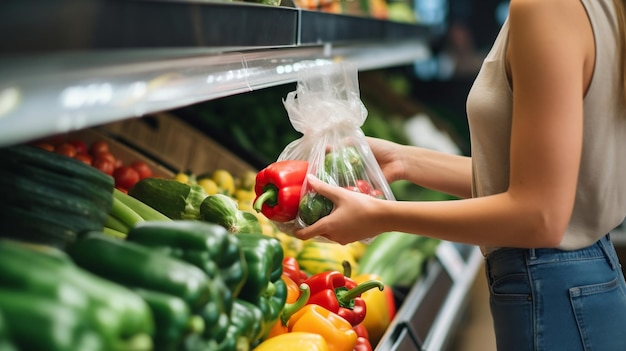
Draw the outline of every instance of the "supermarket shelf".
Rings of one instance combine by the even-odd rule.
[[[298,69],[310,65],[322,65],[340,61],[351,61],[360,71],[409,64],[430,57],[430,43],[437,30],[414,24],[398,23],[362,17],[328,14],[282,6],[278,7],[244,3],[191,0],[25,0],[0,3],[0,109],[0,146],[24,142],[49,135],[77,130],[175,108],[209,100],[296,81]]]
[[[221,48],[228,51],[244,48],[272,48],[289,46],[316,45],[326,43],[383,42],[389,40],[424,38],[433,39],[442,33],[443,27],[404,23],[352,15],[333,14],[296,8],[291,0],[283,0],[283,6],[268,6],[251,2],[208,0],[22,0],[18,2],[0,2],[0,52],[9,54],[29,52],[34,53],[74,50],[111,50],[145,48]]]
[[[436,351],[445,350],[451,342],[456,325],[459,323],[466,306],[468,293],[478,271],[481,266],[483,257],[479,249],[472,246],[460,245],[449,242],[442,242],[439,247],[435,259],[429,263],[425,274],[410,290],[392,323],[374,351]]]

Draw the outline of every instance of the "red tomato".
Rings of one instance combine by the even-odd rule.
[[[151,169],[145,162],[141,161],[136,161],[130,166],[138,172],[140,179],[143,179],[152,176],[152,171]]]
[[[89,154],[85,153],[78,153],[73,157],[89,165],[93,164],[92,163],[92,158]]]
[[[384,199],[385,197],[384,193],[381,190],[377,189],[373,189],[369,194],[370,196],[375,197],[380,199]]]
[[[77,154],[86,154],[88,151],[86,145],[83,141],[79,140],[70,140],[68,143],[74,146],[76,150]]]
[[[104,158],[96,157],[92,162],[92,166],[106,174],[111,175],[113,175],[114,169],[114,163],[110,160],[106,158]]]
[[[125,189],[129,189],[136,184],[139,180],[139,173],[133,168],[129,166],[121,166],[114,170],[113,176],[115,180],[115,186],[121,188]]]
[[[104,152],[110,152],[108,143],[105,141],[99,141],[93,142],[89,150],[89,153],[94,156]]]
[[[72,144],[68,143],[63,143],[57,146],[56,145],[54,152],[60,154],[73,158],[77,153],[76,149]]]
[[[116,163],[116,159],[114,155],[107,151],[105,151],[95,154],[91,154],[94,159],[97,158],[101,158],[106,159],[110,161],[115,165]]]
[[[359,190],[361,193],[368,194],[374,189],[368,181],[359,179],[359,180],[356,181],[356,186]]]

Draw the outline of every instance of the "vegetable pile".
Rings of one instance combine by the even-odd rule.
[[[0,203],[3,210],[0,247],[0,350],[104,350],[108,351],[187,350],[259,351],[293,349],[303,344],[311,350],[353,351],[372,350],[393,320],[397,304],[393,292],[396,287],[411,286],[419,276],[421,266],[432,254],[437,242],[421,237],[399,233],[384,233],[368,245],[361,243],[342,245],[311,240],[303,241],[281,232],[267,216],[254,210],[256,172],[235,177],[223,169],[202,175],[179,173],[172,179],[144,177],[126,191],[116,187],[113,176],[74,158],[28,146],[0,148],[0,158],[5,166],[0,171],[0,181],[6,182]],[[277,186],[279,192],[288,186],[275,177],[261,187]],[[396,275],[398,256],[408,264]],[[291,201],[287,205],[298,208],[300,203]]]

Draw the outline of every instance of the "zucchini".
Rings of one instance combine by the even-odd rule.
[[[128,194],[161,213],[171,219],[199,219],[200,205],[207,195],[201,186],[185,184],[173,179],[155,178],[149,178],[145,178],[136,183],[128,192]]]

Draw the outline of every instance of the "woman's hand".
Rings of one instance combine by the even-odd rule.
[[[307,178],[308,186],[314,191],[332,201],[334,205],[332,212],[328,215],[320,219],[312,225],[295,231],[294,236],[304,240],[310,239],[317,236],[321,236],[341,244],[346,244],[368,238],[374,237],[384,231],[382,227],[385,221],[381,221],[377,215],[377,210],[379,202],[387,200],[377,199],[371,196],[324,183],[310,174]]]
[[[365,137],[368,143],[376,160],[381,168],[383,173],[389,184],[396,180],[405,179],[406,169],[402,156],[405,151],[402,150],[402,145],[387,140],[371,137]]]

